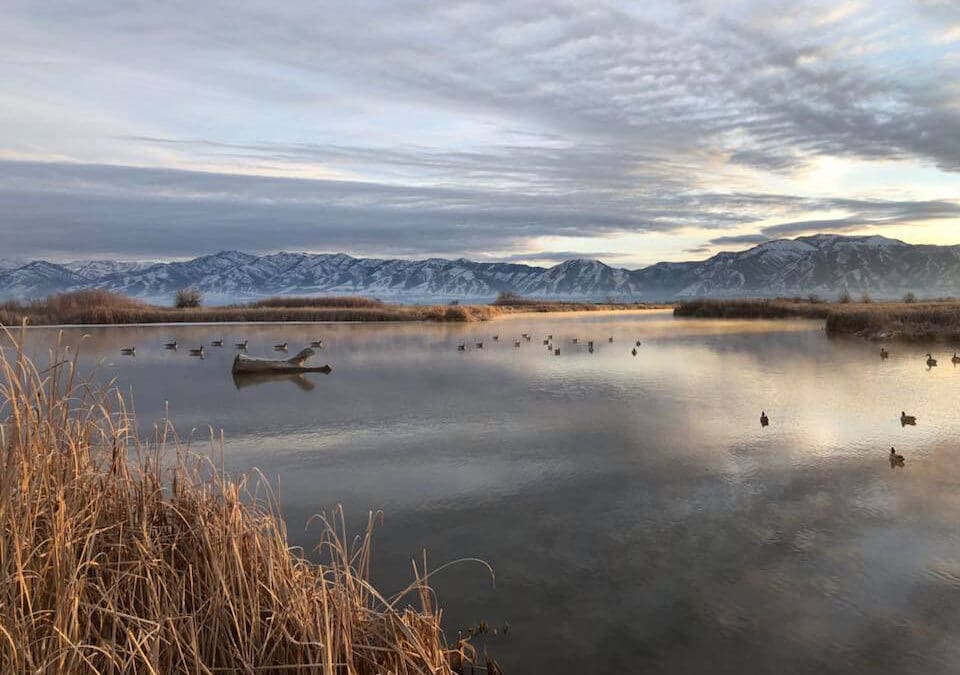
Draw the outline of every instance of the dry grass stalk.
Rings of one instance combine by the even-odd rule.
[[[415,565],[415,580],[405,594],[386,600],[367,582],[373,516],[365,536],[349,544],[341,516],[326,521],[318,552],[324,562],[313,565],[288,546],[285,530],[263,476],[231,477],[178,440],[170,424],[158,429],[154,441],[139,439],[121,396],[89,387],[76,379],[75,360],[54,352],[50,367],[40,370],[15,346],[0,350],[0,462],[0,673],[321,673],[328,675],[451,673],[470,647],[462,642],[457,653],[446,647],[425,577]]]

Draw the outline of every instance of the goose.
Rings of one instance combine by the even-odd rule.
[[[636,353],[638,353],[636,348],[633,348],[631,352],[634,357],[638,354]]]
[[[460,351],[466,351],[466,345],[462,343],[457,345],[457,350]]]
[[[904,456],[896,452],[895,448],[891,447],[889,456],[890,460],[891,466],[903,466],[905,461]]]
[[[224,342],[223,338],[221,338],[211,341],[211,346],[216,347],[223,347],[223,342]]]
[[[244,340],[244,341],[236,343],[235,344],[236,349],[245,350],[247,349],[248,340]]]
[[[279,344],[274,345],[274,350],[277,351],[287,351],[288,347],[288,343],[284,342]]]
[[[881,348],[880,355],[881,359],[885,359],[884,360],[889,358],[889,352],[885,349],[887,348]]]
[[[915,426],[917,423],[917,418],[912,415],[908,415],[902,411],[900,420],[903,427],[908,425]]]
[[[134,356],[135,354],[135,347],[129,347],[125,348],[121,348],[121,354]]]
[[[770,422],[769,418],[765,412],[766,411],[762,411],[760,419],[761,425],[763,427],[768,427],[770,423]]]
[[[322,348],[323,346],[323,341],[322,339],[318,339],[311,342],[311,347],[316,348]]]
[[[931,354],[928,353],[926,356],[927,356],[927,361],[926,361],[928,368],[936,367],[938,364],[937,360],[933,358]]]
[[[189,349],[189,354],[192,356],[203,356],[204,348],[202,345],[198,348],[194,349]]]
[[[165,349],[173,350],[177,349],[178,342],[175,340],[164,344]]]

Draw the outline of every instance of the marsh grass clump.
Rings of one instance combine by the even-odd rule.
[[[798,301],[792,298],[783,299],[727,299],[723,300],[697,299],[683,302],[675,307],[674,314],[679,317],[700,318],[723,318],[764,319],[799,318],[820,319],[826,318],[830,305],[807,301]]]
[[[383,308],[388,305],[379,299],[356,296],[278,296],[260,300],[250,303],[250,307],[282,307],[286,308],[307,307],[346,308]]]
[[[0,644],[0,673],[315,673],[353,675],[451,673],[471,653],[466,642],[448,650],[423,569],[415,564],[413,584],[400,595],[385,599],[368,581],[373,517],[364,536],[349,541],[340,515],[325,520],[317,551],[321,562],[311,562],[288,545],[285,528],[263,475],[232,477],[178,439],[169,423],[158,428],[152,441],[139,438],[121,397],[77,381],[74,361],[54,352],[49,367],[38,369],[6,335],[0,354]]]

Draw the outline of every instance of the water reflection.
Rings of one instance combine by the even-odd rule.
[[[289,382],[297,386],[301,391],[308,392],[313,390],[316,386],[304,373],[243,373],[233,372],[232,377],[235,386],[238,390],[244,388],[272,382]],[[323,374],[329,374],[330,371],[317,370]]]
[[[960,668],[960,460],[956,451],[960,420],[954,409],[958,372],[952,368],[926,368],[926,350],[901,344],[882,360],[875,346],[856,340],[829,341],[819,323],[674,320],[669,314],[518,316],[487,324],[182,326],[69,329],[62,339],[80,350],[83,367],[133,393],[141,426],[148,429],[169,410],[180,428],[225,428],[227,466],[239,470],[257,466],[278,483],[293,542],[310,549],[316,534],[303,528],[310,515],[342,503],[357,524],[374,508],[386,512],[376,546],[376,581],[388,591],[406,585],[410,559],[426,549],[434,565],[470,555],[486,559],[496,570],[496,585],[476,566],[456,566],[434,579],[451,633],[485,622],[513,627],[488,645],[510,673],[713,672],[948,673]],[[287,376],[238,385],[230,375],[235,343],[247,341],[249,354],[275,358],[274,345],[287,342],[292,353],[320,339],[331,375],[306,375],[310,388]],[[31,330],[29,349],[40,358],[57,338],[57,330]],[[200,345],[222,336],[227,348],[206,348],[203,361],[162,344]],[[901,411],[923,412],[918,426],[901,425]],[[903,466],[889,467],[890,447],[907,458]],[[137,357],[120,357],[119,349],[136,344]],[[761,410],[771,418],[767,428],[756,423]],[[541,343],[563,346],[559,357]]]

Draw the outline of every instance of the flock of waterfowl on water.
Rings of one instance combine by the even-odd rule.
[[[889,460],[891,468],[905,467],[905,457],[901,454],[897,452],[895,447],[890,447]],[[901,411],[900,422],[902,427],[917,425],[917,417],[913,415],[908,415],[905,411]],[[938,361],[931,353],[927,353],[925,362],[928,370],[938,367]],[[760,419],[761,427],[768,427],[770,424],[770,419],[765,411],[762,411]],[[880,356],[881,360],[886,360],[890,358],[890,353],[885,347],[881,347]],[[960,354],[954,352],[951,361],[954,366],[960,365]]]
[[[561,351],[560,340],[555,340],[553,334],[548,334],[542,340],[542,344],[548,352],[552,352],[556,356],[561,356]],[[473,345],[473,349],[480,350],[484,349],[484,341],[481,339],[475,339],[470,342],[462,342],[457,345],[457,350],[461,352],[469,351],[468,345]],[[524,342],[532,342],[533,338],[529,333],[522,333],[519,338],[513,340],[514,348],[520,348]],[[588,353],[594,353],[597,348],[595,340],[588,340],[586,343]],[[636,357],[638,353],[637,348],[642,347],[642,342],[638,339],[631,351],[632,356]],[[571,345],[579,346],[581,342],[577,336],[569,339]],[[491,337],[494,342],[500,342],[500,335],[496,334]],[[607,343],[614,343],[614,336],[608,336]]]
[[[205,352],[205,345],[201,344],[196,347],[188,347],[188,355],[195,357],[204,358]],[[181,345],[176,339],[163,343],[163,349],[170,351],[178,351]],[[120,348],[121,355],[135,357],[137,353],[136,346]],[[246,352],[249,341],[245,339],[234,343],[234,348],[239,351]],[[209,347],[218,348],[224,348],[224,338],[219,338],[209,341]],[[288,342],[284,342],[273,345],[273,350],[277,352],[288,352]],[[321,349],[325,346],[323,340],[319,338],[310,342],[310,347],[316,349]]]

